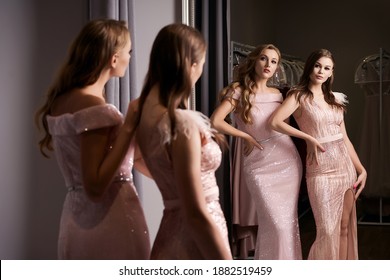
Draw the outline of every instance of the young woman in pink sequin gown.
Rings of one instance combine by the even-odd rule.
[[[158,232],[152,248],[151,259],[232,259],[231,255],[225,218],[219,202],[219,189],[216,182],[215,171],[221,163],[221,151],[217,143],[213,139],[215,135],[210,125],[208,118],[198,112],[186,109],[191,90],[202,73],[206,50],[205,40],[199,31],[189,26],[182,24],[171,24],[161,29],[153,43],[150,59],[150,63],[144,86],[139,101],[139,119],[136,138],[147,166],[161,192],[164,204],[164,212]]]
[[[307,144],[306,173],[307,188],[316,226],[316,238],[309,252],[308,259],[357,259],[358,255],[355,201],[365,186],[367,175],[366,171],[362,165],[352,144],[347,135],[343,116],[346,105],[345,95],[331,90],[333,80],[334,58],[328,50],[321,49],[311,53],[306,62],[302,76],[298,85],[288,93],[287,98],[271,119],[271,125],[276,130],[305,140]],[[283,121],[292,114],[299,125],[299,131]]]
[[[238,75],[235,82],[222,90],[222,99],[221,103],[214,112],[211,118],[213,126],[220,132],[243,139],[242,162],[241,174],[244,178],[245,185],[240,185],[240,188],[247,187],[251,196],[247,198],[247,204],[252,203],[256,207],[257,221],[258,226],[255,253],[254,259],[302,259],[301,246],[298,221],[298,198],[302,174],[302,166],[299,154],[291,138],[271,129],[267,120],[283,101],[282,95],[278,89],[267,86],[267,82],[274,74],[280,62],[281,57],[278,49],[273,45],[260,45],[248,55],[247,61],[239,66]],[[229,124],[224,119],[233,111],[236,127]]]
[[[58,247],[58,259],[148,259],[150,254],[150,243],[148,230],[143,211],[132,178],[132,170],[134,159],[134,147],[131,143],[134,132],[134,111],[137,103],[130,103],[126,118],[112,105],[106,103],[104,96],[104,86],[110,78],[123,76],[129,64],[131,48],[130,36],[125,22],[113,20],[96,20],[88,23],[82,30],[71,46],[69,56],[55,82],[49,91],[45,104],[37,113],[37,118],[45,130],[45,136],[40,142],[41,151],[45,155],[46,150],[54,150],[58,164],[63,175],[68,192],[65,197],[60,224]]]

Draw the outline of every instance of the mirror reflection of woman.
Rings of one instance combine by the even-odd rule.
[[[302,166],[299,154],[290,136],[272,130],[268,123],[268,119],[284,99],[278,88],[268,87],[267,82],[275,73],[281,62],[280,51],[272,44],[258,46],[251,52],[243,63],[239,65],[237,77],[232,83],[221,91],[221,102],[211,117],[212,124],[219,132],[243,139],[242,158],[242,168],[241,175],[245,177],[245,184],[249,191],[248,203],[252,200],[256,208],[258,227],[254,259],[301,259],[302,255],[297,213],[297,206],[302,173]],[[233,111],[236,127],[224,120]]]
[[[346,108],[346,98],[344,94],[331,91],[334,77],[334,57],[328,50],[322,49],[312,52],[306,62],[302,76],[297,86],[288,92],[286,99],[282,105],[275,113],[270,123],[274,130],[306,140],[307,147],[306,170],[306,180],[309,197],[316,224],[316,238],[309,252],[309,259],[358,259],[357,233],[355,202],[365,186],[367,174],[347,134],[343,116]],[[293,115],[300,129],[292,127],[283,121]]]

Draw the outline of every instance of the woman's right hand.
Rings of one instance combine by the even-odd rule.
[[[320,152],[325,152],[325,150],[323,146],[314,138],[310,138],[309,140],[306,140],[307,146],[307,155],[306,157],[308,166],[314,163],[316,163],[318,166],[318,150],[322,151]]]
[[[248,156],[252,151],[254,147],[256,147],[263,151],[263,146],[256,141],[252,136],[248,134],[248,136],[243,139],[245,140],[244,143],[243,150],[244,156]]]
[[[124,124],[127,128],[128,129],[131,131],[133,130],[136,124],[136,116],[138,109],[139,100],[137,99],[136,99],[129,102],[128,109],[125,117]]]

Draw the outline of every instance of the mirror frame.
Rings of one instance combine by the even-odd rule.
[[[182,0],[182,23],[186,24],[192,27],[195,27],[195,1],[197,0]],[[196,106],[195,87],[193,87],[192,90],[188,103],[188,108],[195,110]]]

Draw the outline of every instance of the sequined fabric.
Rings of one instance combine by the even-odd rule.
[[[297,213],[297,209],[300,184],[302,177],[302,166],[300,157],[294,144],[289,136],[281,134],[271,129],[267,122],[270,116],[283,100],[282,94],[266,93],[256,94],[252,102],[251,116],[254,124],[245,124],[237,113],[234,116],[238,129],[246,132],[253,136],[264,147],[263,151],[255,147],[248,156],[241,155],[241,174],[245,180],[241,180],[242,184],[233,186],[237,188],[247,188],[250,195],[246,197],[247,204],[252,203],[256,210],[258,227],[254,259],[268,259],[273,260],[282,259],[286,260],[293,259],[302,259],[300,236]],[[241,92],[237,91],[233,94],[233,98],[239,100]],[[239,211],[236,206],[234,211]],[[242,204],[243,198],[240,198]]]
[[[80,134],[85,131],[107,127],[111,127],[110,141],[114,140],[118,127],[123,123],[123,118],[120,112],[112,105],[100,105],[81,110],[73,114],[66,114],[56,117],[48,116],[47,118],[50,132],[53,138],[53,144],[57,161],[65,181],[65,185],[68,190],[63,207],[60,226],[58,245],[58,259],[148,259],[150,254],[149,234],[143,212],[132,178],[133,156],[135,147],[131,146],[113,181],[104,195],[101,202],[92,202],[87,196],[82,185],[82,180],[80,156]],[[109,153],[110,147],[106,147]]]
[[[152,250],[151,259],[202,259],[204,258],[192,236],[192,230],[184,218],[180,205],[180,199],[170,156],[167,144],[172,141],[170,126],[170,121],[166,113],[159,123],[158,128],[150,131],[150,137],[143,155],[146,163],[162,195],[163,201],[165,206],[161,222]],[[201,180],[207,208],[219,229],[226,246],[230,250],[228,239],[226,221],[219,202],[219,190],[215,176],[215,170],[219,167],[221,160],[221,151],[217,143],[212,140],[212,131],[208,119],[200,113],[195,111],[178,109],[176,112],[177,119],[176,130],[181,131],[188,135],[190,124],[195,122],[200,132],[206,140],[201,149]]]
[[[325,152],[319,152],[318,157],[319,164],[306,164],[306,178],[309,197],[316,224],[316,238],[310,250],[308,259],[339,259],[340,228],[344,197],[345,193],[349,190],[352,191],[353,184],[356,180],[356,172],[341,134],[340,125],[343,120],[343,114],[342,110],[330,107],[326,108],[322,108],[313,100],[307,98],[301,100],[302,115],[296,120],[301,130],[319,140],[325,149]],[[348,228],[348,259],[358,259],[357,240],[356,212],[354,204]],[[341,103],[340,94],[336,93],[335,96]]]

